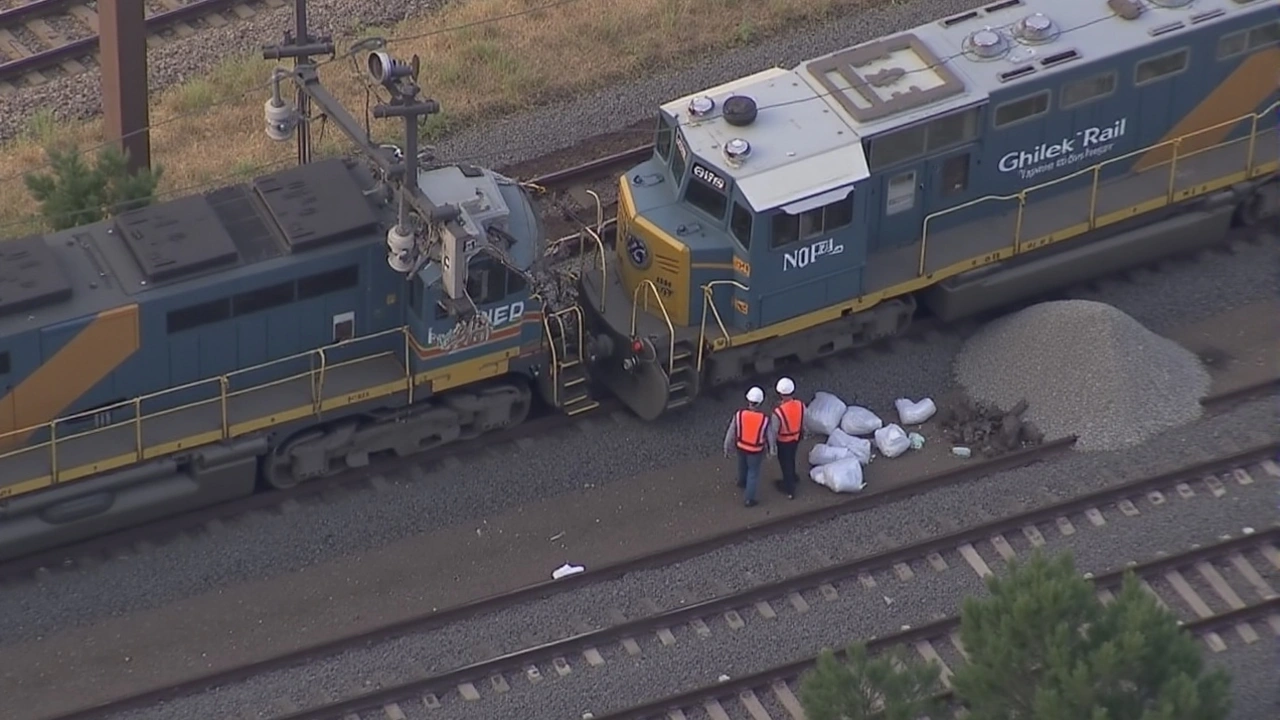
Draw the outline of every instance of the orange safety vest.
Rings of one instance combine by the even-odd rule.
[[[790,399],[780,404],[774,411],[780,422],[778,437],[778,442],[789,443],[798,442],[800,438],[803,415],[803,403],[795,399]]]
[[[768,416],[764,413],[756,410],[745,409],[738,411],[737,420],[738,432],[737,447],[746,452],[754,453],[763,451],[766,443],[766,430]]]

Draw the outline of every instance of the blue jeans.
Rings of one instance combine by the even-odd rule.
[[[764,457],[764,451],[752,453],[738,450],[738,486],[745,488],[744,500],[748,502],[755,500],[762,465]]]

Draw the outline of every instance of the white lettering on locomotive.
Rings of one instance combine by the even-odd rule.
[[[1091,127],[1077,132],[1074,136],[1051,143],[1043,143],[1029,150],[1010,152],[999,159],[998,167],[1001,172],[1007,173],[1016,171],[1021,179],[1028,180],[1056,169],[1062,169],[1083,161],[1102,157],[1114,149],[1116,141],[1126,134],[1127,118],[1121,118],[1111,125]]]
[[[834,239],[826,239],[785,254],[783,268],[783,272],[793,269],[802,269],[815,262],[821,257],[839,255],[843,253],[844,249],[843,244],[836,244]]]
[[[490,340],[495,329],[520,322],[525,312],[525,305],[521,300],[507,305],[482,310],[468,320],[457,322],[448,332],[438,333],[429,328],[426,343],[428,347],[437,347],[448,353],[482,344]]]
[[[692,174],[720,191],[726,190],[727,185],[726,181],[714,172],[698,163],[694,163],[692,167]]]

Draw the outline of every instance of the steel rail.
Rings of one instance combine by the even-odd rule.
[[[78,0],[36,0],[0,10],[0,28],[11,28],[29,19],[61,13],[64,8],[76,4]]]
[[[535,185],[552,186],[575,182],[582,178],[600,174],[608,174],[617,165],[629,165],[646,159],[653,151],[654,145],[650,143],[625,150],[559,170],[553,171],[533,178],[529,181]]]
[[[861,512],[909,498],[929,490],[1040,462],[1070,449],[1074,445],[1075,437],[1067,437],[984,461],[965,464],[925,476],[917,481],[885,490],[841,497],[836,502],[795,515],[768,519],[743,529],[727,531],[680,546],[585,571],[560,580],[549,580],[351,635],[337,638],[225,671],[215,672],[176,684],[112,701],[58,716],[56,720],[83,720],[127,711],[237,682],[271,671],[295,666],[359,646],[388,641],[412,633],[426,631],[506,608],[577,590],[646,569],[665,566],[748,540],[772,535],[853,512]]]
[[[68,59],[94,54],[98,50],[99,35],[93,34],[34,54],[0,63],[0,80],[11,80],[26,73],[39,70]],[[146,30],[150,33],[178,22],[199,18],[235,5],[244,0],[195,0],[183,6],[151,15],[145,19]],[[12,27],[13,21],[57,12],[56,8],[76,4],[67,0],[39,0],[38,2],[12,8],[0,14],[1,27]]]
[[[1272,441],[1238,452],[1090,493],[938,537],[754,587],[738,593],[718,597],[518,651],[433,676],[386,687],[333,704],[279,716],[272,720],[318,720],[369,710],[424,692],[445,690],[466,682],[474,682],[511,668],[526,666],[662,628],[684,624],[696,619],[725,612],[800,590],[838,581],[968,543],[980,541],[996,534],[1047,521],[1153,489],[1165,487],[1273,457],[1280,451],[1280,442]],[[1248,537],[1254,542],[1280,536],[1280,527]]]
[[[776,680],[797,678],[816,664],[816,656],[772,668],[750,675],[695,689],[676,695],[611,713],[594,715],[595,720],[645,720],[662,715],[673,709],[681,709],[760,687]],[[1131,572],[1141,578],[1250,548],[1268,539],[1280,538],[1280,527],[1260,533],[1236,537],[1211,545],[1199,547],[1178,555],[1163,557],[1089,579],[1098,587],[1113,587],[1121,583],[1125,575]],[[868,651],[876,653],[949,634],[960,626],[960,616],[953,616],[910,628],[900,632],[870,639],[867,643]],[[1280,598],[1271,598],[1248,606],[1220,613],[1213,616],[1182,623],[1182,627],[1194,633],[1211,631],[1259,618],[1280,609]],[[949,691],[939,696],[950,696]]]

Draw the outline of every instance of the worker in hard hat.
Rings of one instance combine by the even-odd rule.
[[[776,488],[790,499],[794,499],[798,485],[796,471],[796,460],[799,443],[802,438],[803,421],[805,409],[804,403],[794,397],[795,385],[791,378],[783,377],[777,383],[775,389],[780,400],[772,412],[771,429],[776,428],[776,451],[783,478],[775,483]]]
[[[771,456],[777,453],[775,433],[770,432],[770,415],[761,409],[765,398],[763,390],[758,387],[753,387],[746,393],[747,407],[739,410],[733,415],[724,440],[724,451],[727,458],[735,449],[738,455],[738,486],[744,489],[744,503],[746,507],[753,507],[758,504],[756,498],[758,483],[766,448]]]

